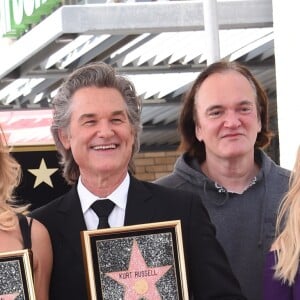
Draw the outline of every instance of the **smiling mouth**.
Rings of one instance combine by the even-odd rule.
[[[235,134],[228,134],[223,136],[222,138],[236,138],[241,136],[241,134],[237,133]]]
[[[93,146],[92,148],[95,150],[107,150],[116,149],[117,147],[117,145],[115,144],[112,144],[108,145],[103,145]]]

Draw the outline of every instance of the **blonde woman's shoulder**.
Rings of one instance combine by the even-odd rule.
[[[47,240],[48,239],[50,240],[49,234],[47,229],[46,228],[42,223],[37,220],[33,218],[32,221],[31,233],[32,235],[32,242],[34,242],[34,240],[45,239]],[[28,222],[30,222],[31,217],[27,217]]]
[[[35,290],[37,298],[43,300],[48,300],[49,288],[50,279],[52,270],[53,256],[51,242],[49,234],[45,226],[37,220],[33,218],[32,222],[31,235],[32,244],[33,262],[34,276]]]

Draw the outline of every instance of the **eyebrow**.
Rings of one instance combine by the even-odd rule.
[[[86,113],[88,114],[84,114],[80,115],[78,120],[80,121],[84,119],[91,118],[95,117],[95,114],[93,113]]]
[[[252,105],[250,106],[255,105],[255,102],[253,102],[249,100],[244,100],[240,102],[237,104],[242,105]]]
[[[80,121],[84,119],[92,118],[96,117],[96,114],[94,113],[88,113],[84,114],[80,115],[80,116],[78,120]],[[126,112],[123,110],[116,110],[118,111],[113,111],[111,115],[113,116],[122,115],[127,116]]]
[[[126,112],[123,110],[120,110],[112,112],[112,114],[113,116],[118,115],[122,115],[127,116]]]
[[[247,105],[254,106],[256,106],[254,105],[256,104],[251,101],[247,100],[243,100],[239,102],[238,101],[237,106]],[[215,109],[220,109],[224,107],[223,105],[213,105],[211,106],[210,106],[204,111],[207,112],[211,111]]]
[[[221,105],[211,105],[213,106],[209,106],[205,111],[206,113],[216,109],[219,109],[225,107]]]

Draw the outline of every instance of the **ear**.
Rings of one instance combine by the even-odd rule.
[[[67,134],[66,130],[58,129],[58,136],[60,141],[63,145],[65,149],[70,149],[70,142],[68,132]]]
[[[195,133],[196,137],[200,143],[202,140],[202,131],[200,126],[196,124],[195,127]]]

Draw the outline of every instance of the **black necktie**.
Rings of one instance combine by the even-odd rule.
[[[98,200],[91,205],[91,207],[97,215],[99,218],[98,229],[103,228],[108,228],[110,227],[108,223],[108,217],[111,212],[113,209],[115,204],[110,200],[108,199],[104,199],[102,200]]]

